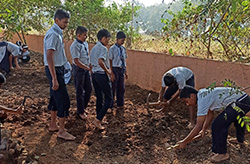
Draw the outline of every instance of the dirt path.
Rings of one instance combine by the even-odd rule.
[[[22,102],[23,96],[30,95],[26,102],[26,108],[21,116],[9,115],[5,122],[5,128],[10,130],[13,138],[19,139],[25,147],[27,154],[26,163],[57,164],[63,164],[120,163],[129,163],[134,164],[145,163],[149,164],[160,163],[168,164],[172,163],[176,164],[191,163],[210,163],[207,159],[212,155],[211,148],[211,136],[210,132],[203,140],[196,141],[190,144],[184,150],[166,150],[165,145],[172,145],[186,136],[191,131],[187,128],[188,122],[188,113],[185,104],[179,100],[173,103],[168,109],[167,113],[156,113],[152,111],[147,111],[144,105],[149,91],[143,90],[139,87],[127,84],[126,87],[126,96],[125,109],[106,114],[106,118],[109,123],[106,127],[106,130],[102,132],[95,130],[91,123],[87,123],[76,118],[76,111],[75,90],[72,83],[68,85],[68,90],[71,100],[71,105],[70,114],[66,126],[67,130],[78,138],[75,141],[69,142],[56,138],[56,133],[52,133],[48,131],[49,115],[47,108],[49,91],[49,87],[44,72],[44,68],[42,64],[42,55],[37,53],[31,53],[32,61],[26,65],[20,65],[25,69],[11,73],[7,78],[7,82],[1,90],[0,98],[0,104],[6,106],[15,108]],[[246,136],[245,146],[233,145],[228,145],[228,150],[231,156],[230,160],[223,162],[233,164],[245,163],[250,163],[250,136],[248,132]],[[92,96],[88,108],[90,121],[94,119],[95,115],[95,96]],[[157,94],[152,92],[152,99],[157,99]],[[230,128],[230,135],[234,136],[234,128]]]

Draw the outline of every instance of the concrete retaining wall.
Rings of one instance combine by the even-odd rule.
[[[127,64],[127,69],[129,78],[127,82],[138,85],[142,88],[155,91],[159,91],[161,87],[161,79],[163,74],[168,70],[174,67],[179,66],[184,66],[189,68],[194,71],[195,77],[196,87],[197,89],[205,87],[208,87],[211,83],[215,82],[219,83],[225,79],[225,78],[233,80],[238,85],[244,87],[250,86],[249,78],[250,72],[250,66],[245,64],[232,63],[228,62],[217,61],[201,59],[189,57],[177,56],[172,56],[165,54],[149,52],[131,50],[127,50],[128,55]],[[30,49],[38,52],[43,53],[43,36],[31,35],[26,37],[28,45]],[[73,41],[65,42],[65,51],[69,60],[72,60],[69,49],[72,42]],[[11,41],[15,42],[19,39],[15,35]],[[90,49],[91,49],[93,45],[90,45]],[[250,93],[248,90],[247,93]]]

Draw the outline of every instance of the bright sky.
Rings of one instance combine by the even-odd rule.
[[[134,0],[137,1],[140,3],[144,4],[146,6],[152,6],[153,5],[162,3],[163,0]],[[132,2],[132,0],[105,0],[105,4],[107,1],[107,3],[112,2],[113,2],[113,1],[118,3],[121,4],[125,2],[130,2],[128,1]],[[164,0],[164,3],[168,4],[166,3],[170,3],[174,0]]]

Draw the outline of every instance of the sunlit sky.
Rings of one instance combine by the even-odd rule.
[[[146,6],[152,6],[153,5],[162,3],[163,0],[133,0],[136,1],[145,5]],[[130,2],[128,1],[132,2],[132,0],[105,0],[105,3],[108,3],[113,2],[113,1],[118,3],[121,4],[125,2]],[[165,2],[166,4],[171,2],[174,0],[164,0],[164,4]]]

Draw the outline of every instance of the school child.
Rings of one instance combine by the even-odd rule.
[[[104,117],[113,100],[110,77],[111,75],[111,71],[109,68],[108,51],[106,47],[111,37],[109,31],[105,29],[102,29],[98,32],[97,37],[98,41],[95,46],[94,46],[90,52],[90,63],[92,67],[92,80],[96,96],[96,114],[97,114],[96,118],[93,123],[98,129],[103,129],[105,128],[101,125],[103,117]],[[103,95],[104,97],[104,103],[103,100]]]
[[[7,73],[11,72],[9,71],[14,69],[14,68],[12,64],[12,60],[14,60],[14,63],[17,69],[20,69],[20,67],[17,59],[19,54],[21,54],[21,52],[20,48],[16,45],[10,42],[8,42],[2,41],[4,42],[0,42],[0,69]]]
[[[165,73],[162,78],[162,87],[159,93],[158,101],[162,102],[167,102],[162,108],[161,110],[165,111],[168,105],[169,104],[173,102],[179,95],[180,90],[184,88],[185,85],[190,85],[194,87],[195,83],[194,75],[192,71],[188,68],[184,67],[174,67]],[[188,126],[188,128],[193,128],[193,127],[195,123],[194,116],[194,107],[187,107],[189,108],[189,112],[190,122]]]
[[[28,46],[25,44],[23,44],[22,47],[22,52],[20,56],[19,57],[20,60],[24,63],[28,63],[30,60],[30,54],[28,50]]]
[[[76,90],[77,110],[78,117],[84,120],[88,117],[87,116],[85,112],[85,110],[89,102],[91,96],[92,88],[90,74],[91,69],[90,64],[90,60],[88,50],[88,45],[86,41],[87,35],[87,28],[82,26],[78,26],[76,30],[76,38],[70,47],[70,51],[73,59],[73,66],[74,82]]]
[[[127,78],[128,77],[126,71],[126,64],[125,60],[127,57],[127,55],[125,47],[121,45],[123,45],[126,38],[125,32],[119,31],[116,36],[117,39],[115,44],[109,48],[109,54],[111,73],[112,88],[113,94],[113,100],[116,94],[117,102],[117,107],[119,108],[123,108],[124,104],[124,97],[125,89],[124,78]],[[113,102],[114,104],[114,99]]]
[[[57,10],[55,14],[54,19],[55,23],[47,32],[44,38],[44,56],[45,72],[48,80],[50,84],[50,99],[48,109],[51,110],[51,122],[49,127],[49,131],[54,132],[59,130],[57,137],[66,140],[75,140],[75,137],[67,132],[65,128],[65,122],[66,118],[69,114],[70,100],[64,79],[64,64],[67,63],[67,59],[65,53],[63,39],[63,35],[62,31],[66,28],[69,22],[70,16],[66,11],[62,10]],[[56,122],[56,117],[59,117],[59,128]]]
[[[180,97],[190,106],[197,106],[197,118],[196,125],[186,138],[178,142],[178,147],[183,148],[195,138],[199,133],[201,137],[203,137],[213,118],[214,111],[224,109],[214,120],[212,124],[212,152],[217,153],[209,159],[213,162],[219,162],[225,160],[229,158],[227,151],[227,143],[228,129],[232,122],[235,124],[236,130],[237,143],[243,143],[244,139],[244,131],[245,127],[241,127],[241,126],[238,122],[237,117],[239,114],[241,118],[242,117],[250,114],[250,97],[246,93],[238,91],[232,88],[226,87],[217,87],[212,90],[204,89],[197,91],[191,86],[185,86],[180,93]],[[238,106],[242,110],[237,112],[234,107]]]

